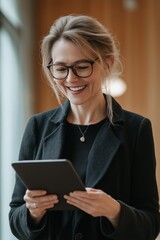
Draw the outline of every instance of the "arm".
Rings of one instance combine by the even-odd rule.
[[[25,202],[26,200],[27,202],[27,196],[25,197],[25,201],[24,201],[24,197],[26,193],[26,189],[22,182],[21,181],[17,175],[16,177],[16,181],[12,197],[12,200],[10,204],[11,209],[9,215],[9,220],[11,229],[14,235],[19,239],[27,240],[28,239],[39,239],[39,234],[42,238],[46,239],[48,239],[44,237],[47,229],[47,214],[44,214],[41,219],[38,219],[41,221],[38,222],[34,219],[35,215],[35,210],[31,209],[31,211],[34,216],[31,216],[31,212],[27,209],[31,208],[33,204],[31,202],[28,206]],[[19,157],[20,160],[31,159],[35,159],[40,139],[35,118],[31,118],[26,128],[22,141]],[[29,199],[30,202],[34,199]],[[35,220],[37,223],[38,224],[35,224]]]
[[[149,120],[144,118],[139,126],[135,146],[132,166],[131,173],[131,197],[129,205],[119,200],[121,206],[121,210],[119,218],[119,222],[118,226],[113,234],[108,237],[118,240],[122,239],[125,240],[129,239],[132,240],[155,240],[160,230],[160,221],[158,192],[157,188],[156,177],[156,165],[153,138],[151,124]],[[105,230],[104,226],[102,229]],[[103,218],[103,227],[104,222]]]

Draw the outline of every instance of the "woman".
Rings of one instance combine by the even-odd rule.
[[[22,142],[19,158],[20,160],[35,159],[56,159],[66,158],[71,161],[86,187],[86,191],[76,191],[64,196],[68,204],[75,206],[78,210],[68,211],[47,211],[58,203],[58,198],[56,194],[48,195],[45,189],[31,191],[26,189],[22,182],[17,178],[10,206],[11,208],[9,216],[10,224],[13,233],[18,239],[65,240],[77,239],[94,240],[152,240],[156,238],[159,232],[160,224],[158,198],[157,186],[155,174],[155,155],[151,124],[149,120],[139,115],[123,110],[119,104],[107,94],[103,94],[102,87],[106,89],[106,79],[119,72],[119,54],[112,36],[97,20],[87,16],[71,16],[60,17],[52,26],[49,33],[42,42],[42,55],[44,72],[48,78],[61,106],[50,111],[33,116],[28,123]],[[68,98],[66,102],[62,105],[62,97]]]

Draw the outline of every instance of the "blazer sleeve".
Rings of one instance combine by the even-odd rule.
[[[26,207],[25,203],[23,199],[24,195],[25,195],[26,189],[24,185],[18,176],[16,174],[16,180],[14,190],[12,195],[12,199],[10,203],[9,221],[12,233],[19,239],[24,240],[25,240],[39,239],[39,234],[41,234],[41,238],[43,235],[43,239],[48,239],[44,237],[46,228],[45,229],[46,223],[46,218],[42,221],[41,225],[36,228],[31,227],[28,211]],[[26,128],[22,141],[20,150],[19,159],[22,160],[34,159],[36,154],[38,143],[37,126],[35,117],[32,117],[29,121]],[[44,231],[44,236],[43,234]]]
[[[117,229],[110,234],[106,232],[106,224],[108,224],[105,218],[101,218],[101,228],[104,235],[110,239],[121,240],[155,240],[160,230],[160,221],[158,192],[157,188],[156,177],[156,166],[154,146],[152,130],[150,120],[143,118],[139,127],[136,139],[132,166],[131,193],[131,200],[129,205],[123,202],[119,201],[121,205],[121,211],[120,215],[119,222]]]

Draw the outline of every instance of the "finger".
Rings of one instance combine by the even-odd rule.
[[[27,201],[26,202],[26,207],[29,209],[38,209],[36,208],[45,209],[52,208],[57,202],[58,204],[58,200],[57,196],[48,196],[44,199],[38,198],[36,197],[32,199],[34,200],[30,201],[31,200]]]
[[[46,193],[45,195],[46,191],[33,191],[27,190],[25,195],[24,197],[24,201],[29,202],[37,202],[35,203],[41,202],[39,203],[44,202],[55,202],[53,201],[57,200],[57,195],[46,195]]]
[[[28,190],[27,188],[26,195],[31,198],[37,196],[43,196],[47,194],[48,193],[44,190]]]
[[[69,195],[76,198],[83,199],[95,200],[99,198],[101,198],[104,193],[102,191],[96,190],[98,191],[89,191],[85,192],[81,191],[75,191],[70,193]]]
[[[69,197],[67,199],[67,203],[78,208],[87,213],[90,214],[92,211],[93,206],[92,205],[90,202],[87,202],[87,203],[83,201],[83,203],[81,200]]]
[[[42,204],[36,203],[30,203],[30,208],[32,208],[34,210],[41,210],[39,211],[45,210],[49,208],[53,208],[56,203],[55,201],[55,203],[49,202],[50,203],[45,202],[47,203],[40,203]]]
[[[102,207],[100,202],[98,201],[100,200],[96,201],[92,201],[88,199],[82,199],[84,198],[78,199],[80,198],[75,198],[68,196],[66,199],[68,204],[72,205],[91,215],[94,217],[101,216],[103,216],[104,215]]]
[[[75,196],[75,195],[71,193],[68,197],[68,195],[65,195],[64,197],[68,202],[70,204],[80,204],[80,206],[83,202],[85,205],[89,205],[90,206],[94,204],[94,201],[91,201],[91,199],[85,198],[81,196]]]
[[[25,200],[23,201],[32,201],[33,198],[38,196],[42,196],[46,195],[46,191],[40,190],[29,190],[27,189],[23,199]]]
[[[37,202],[33,203],[33,209],[34,209],[38,208],[38,204],[36,203]]]
[[[57,195],[47,195],[45,196],[40,197],[36,197],[34,198],[34,202],[41,204],[40,203],[52,202],[53,203],[58,200],[58,199]]]
[[[26,206],[30,211],[36,213],[34,212],[40,211],[40,212],[47,209],[52,208],[53,208],[56,203],[58,203],[58,198],[57,200],[49,202],[41,202],[43,203],[35,202],[26,202]]]

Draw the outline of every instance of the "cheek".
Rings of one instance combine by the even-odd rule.
[[[100,75],[99,76],[98,74],[94,76],[94,79],[93,77],[87,82],[94,88],[98,88],[100,86],[101,88],[102,82]]]
[[[89,78],[91,78],[90,81],[91,82],[95,83],[93,84],[99,86],[102,84],[103,74],[101,69],[97,68],[96,70],[95,68],[94,74]]]
[[[95,79],[95,80],[90,82],[88,86],[88,94],[91,95],[95,95],[97,93],[103,92],[102,91],[101,81],[99,79]]]

